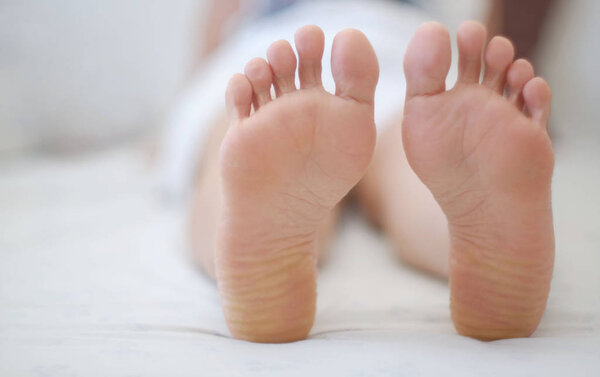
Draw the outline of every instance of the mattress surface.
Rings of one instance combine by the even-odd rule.
[[[123,148],[76,159],[31,159],[9,162],[0,167],[0,376],[213,376],[282,375],[413,376],[464,375],[489,376],[597,376],[600,363],[600,150],[598,143],[585,141],[559,144],[554,185],[554,201],[557,249],[555,273],[548,308],[539,328],[531,338],[481,342],[456,335],[450,319],[447,284],[408,268],[395,258],[388,243],[351,209],[344,217],[329,260],[320,271],[318,290],[318,310],[315,325],[308,340],[280,345],[254,344],[231,339],[223,319],[215,285],[192,266],[187,257],[184,229],[185,209],[159,200],[147,158],[135,147]]]

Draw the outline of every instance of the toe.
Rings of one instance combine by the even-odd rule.
[[[347,29],[337,34],[333,41],[331,62],[332,72],[336,85],[336,95],[351,98],[359,102],[373,104],[375,89],[378,80],[379,72],[378,62],[374,51],[370,43],[364,34],[357,30],[353,29]]]
[[[323,32],[319,27],[312,25],[301,27],[295,34],[295,43],[298,54],[298,71],[301,89],[309,88],[317,86],[321,86],[321,73],[322,69],[321,64],[324,46],[324,36]]]
[[[290,43],[284,40],[280,40],[272,44],[267,51],[267,57],[273,73],[273,85],[277,96],[294,91],[295,89],[295,83],[296,57]]]
[[[252,87],[247,77],[241,74],[236,74],[229,81],[226,91],[226,101],[228,113],[232,120],[242,120],[250,115],[252,99]]]
[[[445,90],[445,80],[449,70],[451,62],[451,49],[450,40],[448,32],[441,24],[433,22],[428,22],[421,26],[412,38],[405,54],[404,63],[404,68],[407,86],[407,92],[406,99],[408,100],[413,96],[439,93]]]
[[[534,120],[546,126],[550,114],[551,98],[552,96],[551,91],[546,81],[539,77],[535,77],[526,83],[523,89],[523,95],[527,111]]]
[[[522,92],[524,87],[527,82],[534,78],[534,70],[532,65],[526,59],[519,59],[513,62],[508,70],[507,77],[507,99],[519,109],[522,110],[524,105],[523,93]]]
[[[271,95],[270,90],[272,83],[272,73],[269,65],[263,58],[255,58],[248,62],[244,70],[246,76],[252,85],[253,93],[252,101],[254,106],[255,111],[271,100]]]
[[[514,58],[514,48],[511,42],[504,37],[496,36],[489,42],[484,56],[485,68],[484,78],[482,82],[485,86],[502,95],[506,82],[506,77],[507,71]]]
[[[483,25],[474,21],[465,21],[459,26],[457,34],[457,41],[459,54],[458,83],[466,84],[477,83],[479,82],[481,67],[481,56],[486,37],[486,31]]]

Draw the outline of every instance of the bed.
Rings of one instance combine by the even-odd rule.
[[[582,139],[557,141],[557,166],[554,182],[554,198],[557,250],[555,273],[548,307],[540,326],[531,338],[483,342],[456,335],[450,320],[447,284],[408,268],[394,257],[389,244],[352,209],[345,214],[329,261],[320,269],[316,323],[308,339],[290,344],[254,344],[232,339],[225,325],[215,284],[195,269],[188,259],[185,234],[185,206],[160,200],[146,152],[136,144],[74,158],[31,157],[2,163],[0,167],[0,376],[239,376],[257,375],[436,376],[440,375],[513,376],[597,376],[600,369],[600,173],[600,142]]]

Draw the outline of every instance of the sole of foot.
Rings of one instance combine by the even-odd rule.
[[[446,91],[445,80],[451,63],[449,34],[443,26],[433,22],[422,25],[410,43],[404,61],[407,89],[402,135],[407,158],[414,171],[433,194],[448,220],[451,241],[450,264],[451,311],[454,324],[460,334],[484,340],[529,336],[537,327],[544,311],[551,281],[554,257],[554,240],[551,201],[551,184],[554,156],[546,126],[550,110],[551,93],[546,81],[535,76],[531,64],[521,59],[514,61],[514,48],[504,37],[493,37],[484,50],[487,32],[481,24],[468,20],[458,28],[459,72],[457,83],[452,89]],[[480,82],[482,54],[485,70]]]
[[[335,95],[326,92],[321,83],[321,62],[324,46],[324,34],[317,26],[305,26],[295,33],[295,42],[298,58],[287,41],[276,41],[267,51],[268,61],[259,57],[247,63],[244,74],[234,75],[228,84],[226,100],[231,123],[220,149],[220,166],[222,193],[222,210],[218,225],[215,265],[217,281],[227,324],[234,338],[258,342],[286,342],[304,339],[311,329],[315,315],[317,243],[318,230],[336,205],[363,176],[370,162],[375,144],[375,127],[373,119],[373,98],[379,70],[374,52],[366,37],[358,31],[350,29],[339,32],[332,45],[332,72],[336,85]],[[295,87],[296,65],[301,88]]]

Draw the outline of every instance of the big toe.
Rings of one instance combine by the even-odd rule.
[[[369,41],[363,33],[354,29],[347,29],[338,33],[334,39],[332,49],[331,66],[332,72],[336,85],[336,95],[351,98],[359,102],[373,104],[374,95],[379,75],[379,68],[377,59],[374,51]]]
[[[404,60],[404,70],[406,78],[407,92],[406,99],[408,100],[413,96],[439,93],[445,90],[445,80],[449,70],[451,62],[451,49],[450,40],[448,32],[441,24],[434,22],[428,22],[421,26],[414,35],[407,49]]]

